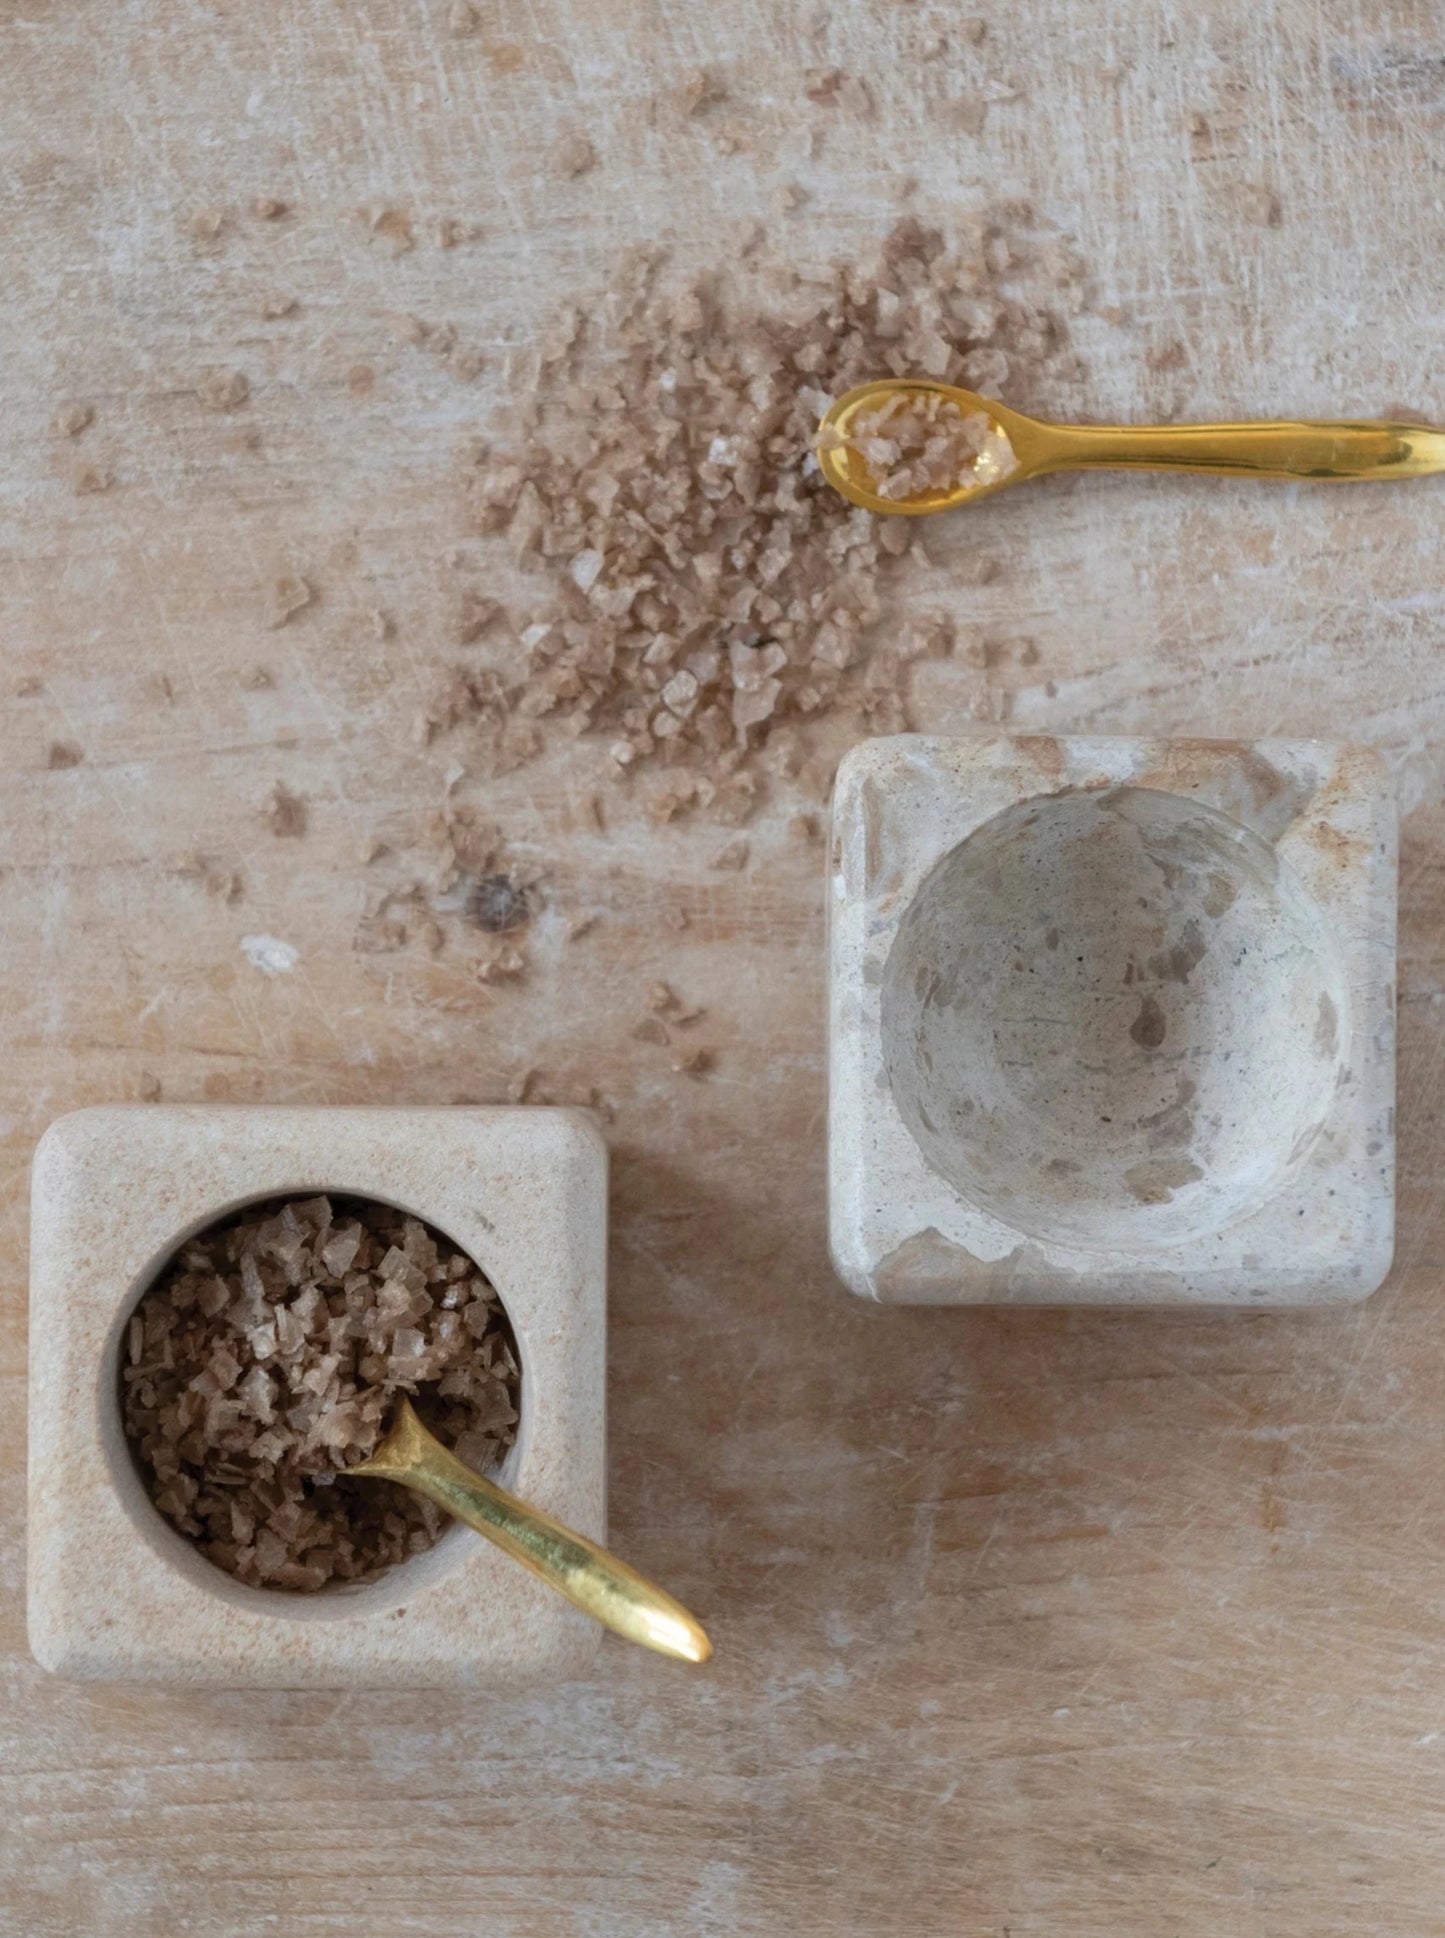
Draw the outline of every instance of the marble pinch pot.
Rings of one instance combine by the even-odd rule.
[[[540,1108],[309,1108],[132,1106],[86,1109],[53,1123],[36,1150],[33,1178],[29,1388],[28,1625],[31,1649],[43,1667],[76,1678],[225,1686],[510,1688],[585,1672],[602,1631],[472,1530],[454,1524],[431,1550],[362,1585],[297,1594],[242,1585],[207,1560],[152,1506],[124,1439],[118,1396],[119,1355],[129,1312],[181,1241],[256,1200],[328,1191],[386,1201],[436,1226],[480,1265],[499,1292],[518,1344],[521,1372],[519,1435],[498,1476],[502,1484],[596,1540],[605,1540],[605,1298],[607,1149],[584,1113]]]
[[[1297,1306],[1363,1299],[1384,1279],[1393,1250],[1396,819],[1390,784],[1370,749],[1308,742],[903,736],[864,743],[844,760],[835,790],[830,871],[829,1233],[836,1269],[855,1292],[895,1302]]]

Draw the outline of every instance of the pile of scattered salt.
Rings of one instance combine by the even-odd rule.
[[[1084,307],[1079,260],[1062,241],[1019,242],[1030,211],[1015,204],[955,240],[910,219],[900,222],[865,266],[790,265],[769,308],[738,293],[763,277],[756,234],[743,243],[736,264],[671,296],[660,291],[660,251],[633,257],[593,315],[569,312],[514,382],[520,432],[506,449],[479,448],[469,494],[479,528],[505,538],[522,570],[543,574],[549,589],[510,615],[493,598],[471,598],[462,636],[478,650],[420,722],[423,739],[456,730],[468,765],[494,772],[526,762],[549,735],[604,735],[618,771],[671,768],[662,815],[716,802],[741,820],[751,805],[751,757],[777,733],[848,709],[861,732],[894,732],[904,724],[900,688],[905,661],[949,648],[947,621],[891,628],[886,646],[873,644],[889,575],[921,544],[916,527],[848,507],[821,479],[812,447],[820,419],[838,393],[870,377],[917,374],[1025,396],[1041,370],[1072,374],[1058,307]],[[953,461],[960,428],[943,454],[921,451],[899,475]],[[1037,303],[1020,292],[1029,281],[1047,295]]]

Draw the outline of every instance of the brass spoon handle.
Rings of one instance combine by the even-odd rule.
[[[1063,469],[1130,468],[1208,472],[1219,474],[1354,480],[1425,475],[1445,469],[1445,431],[1410,424],[1380,421],[1315,422],[1282,420],[1257,422],[1146,427],[1036,424],[1014,436],[1021,465],[1031,474]]]
[[[388,1478],[422,1494],[496,1544],[589,1615],[624,1638],[671,1657],[701,1664],[713,1651],[705,1631],[681,1604],[617,1557],[546,1514],[522,1502],[465,1465],[427,1431],[408,1402],[402,1398],[392,1428],[371,1458],[346,1470],[348,1476]]]

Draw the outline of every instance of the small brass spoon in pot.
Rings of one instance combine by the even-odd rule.
[[[946,510],[1049,472],[1074,469],[1123,468],[1312,479],[1380,479],[1419,476],[1445,470],[1445,430],[1387,421],[1278,421],[1160,426],[1065,425],[1036,420],[961,388],[933,380],[885,379],[852,388],[833,403],[820,424],[816,456],[825,479],[849,501],[872,512],[920,516]],[[947,399],[965,416],[982,414],[1012,448],[1013,465],[990,463],[983,476],[899,499],[882,496],[872,487],[880,482],[861,452],[845,443],[860,414],[876,411],[894,398]]]
[[[424,1427],[409,1402],[402,1397],[389,1432],[368,1460],[341,1470],[347,1478],[382,1478],[408,1486],[476,1530],[549,1584],[581,1610],[625,1638],[663,1654],[694,1663],[706,1662],[713,1648],[702,1627],[679,1602],[601,1547],[503,1490],[462,1463]]]

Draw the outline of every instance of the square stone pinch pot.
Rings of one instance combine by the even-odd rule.
[[[433,1548],[367,1583],[300,1594],[243,1585],[207,1559],[152,1506],[123,1434],[119,1399],[119,1360],[129,1312],[182,1241],[253,1201],[327,1192],[381,1200],[432,1224],[472,1258],[497,1289],[516,1338],[520,1363],[519,1435],[497,1476],[501,1484],[594,1539],[605,1540],[605,1285],[607,1152],[600,1134],[583,1114],[543,1108],[313,1108],[136,1106],[86,1109],[55,1122],[38,1144],[33,1173],[29,1370],[28,1625],[32,1651],[43,1667],[76,1678],[225,1686],[513,1688],[527,1680],[582,1674],[593,1658],[601,1630],[493,1545],[454,1523]]]
[[[1393,792],[1374,752],[1340,744],[1106,738],[898,736],[861,744],[842,763],[835,791],[830,866],[829,1238],[836,1269],[854,1292],[898,1303],[1293,1307],[1361,1300],[1380,1284],[1392,1260],[1394,1207],[1394,1002],[1397,839]]]

